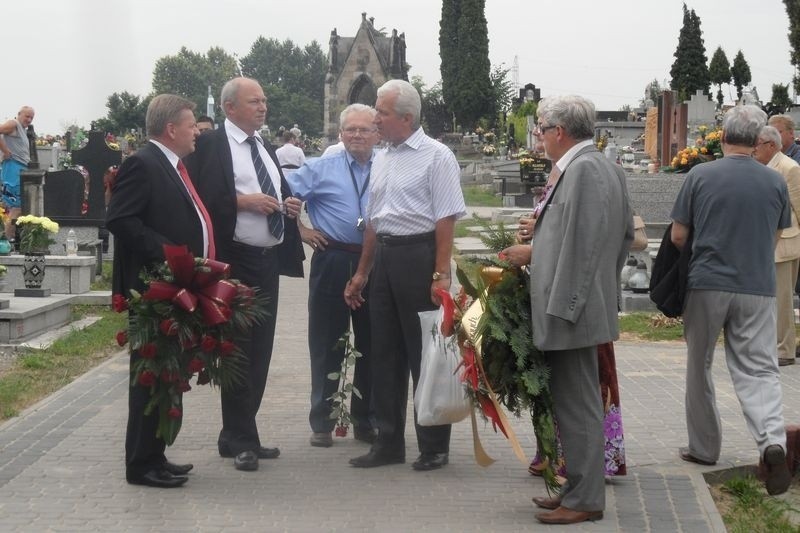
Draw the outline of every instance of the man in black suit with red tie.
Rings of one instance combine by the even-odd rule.
[[[231,276],[260,291],[268,300],[266,322],[257,325],[243,338],[236,340],[248,359],[248,380],[236,387],[221,392],[223,425],[218,440],[218,449],[221,456],[234,458],[234,465],[238,470],[251,471],[258,469],[258,460],[279,457],[279,449],[262,446],[256,422],[256,416],[264,394],[273,347],[279,290],[279,274],[302,278],[304,254],[296,223],[293,219],[300,213],[301,201],[295,198],[285,180],[273,148],[263,142],[258,132],[265,122],[267,113],[267,98],[257,81],[247,78],[236,78],[224,84],[220,99],[226,119],[217,130],[198,137],[197,149],[185,162],[201,196],[211,215],[214,226],[219,259],[231,265]]]
[[[150,142],[123,162],[117,175],[107,213],[106,226],[115,237],[115,248],[113,270],[113,293],[128,298],[131,288],[141,292],[145,288],[140,276],[142,270],[154,267],[164,262],[163,244],[187,245],[194,255],[200,257],[213,257],[215,251],[211,220],[193,186],[180,159],[193,151],[198,133],[193,112],[196,104],[179,96],[164,94],[154,97],[148,107],[145,124]],[[129,483],[164,488],[179,487],[187,481],[186,475],[192,468],[191,464],[179,465],[166,461],[164,440],[156,436],[158,421],[158,412],[145,416],[144,409],[150,398],[150,389],[133,383],[129,393],[129,410],[126,439],[126,478]],[[131,368],[141,355],[135,349],[131,354]]]

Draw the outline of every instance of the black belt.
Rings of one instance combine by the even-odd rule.
[[[255,254],[266,255],[273,252],[275,249],[275,247],[269,247],[255,246],[243,243],[236,241],[231,241],[231,249],[245,252],[251,254]]]
[[[354,253],[360,254],[362,251],[362,245],[358,244],[341,242],[330,238],[326,238],[327,242],[327,248]]]
[[[425,233],[410,235],[401,235],[377,234],[377,240],[379,244],[386,246],[397,246],[414,244],[432,241],[435,241],[435,231]]]

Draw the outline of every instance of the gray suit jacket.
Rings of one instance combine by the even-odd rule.
[[[573,349],[601,344],[618,338],[618,321],[620,274],[634,234],[632,212],[629,202],[624,172],[593,147],[586,147],[576,155],[563,171],[547,206],[537,221],[532,244],[531,274],[532,320],[535,346],[544,351]]]

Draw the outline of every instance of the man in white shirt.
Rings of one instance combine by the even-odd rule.
[[[290,131],[286,131],[283,136],[284,144],[276,150],[276,154],[281,167],[286,174],[293,171],[302,166],[305,162],[305,155],[302,149],[297,146],[299,139]]]

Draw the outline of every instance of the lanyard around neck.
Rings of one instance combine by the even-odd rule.
[[[358,199],[358,203],[359,215],[363,216],[361,204],[361,200],[367,189],[369,184],[370,176],[369,172],[360,191],[359,189],[356,178],[352,169],[351,162],[345,157],[348,169],[350,173],[351,179]]]

